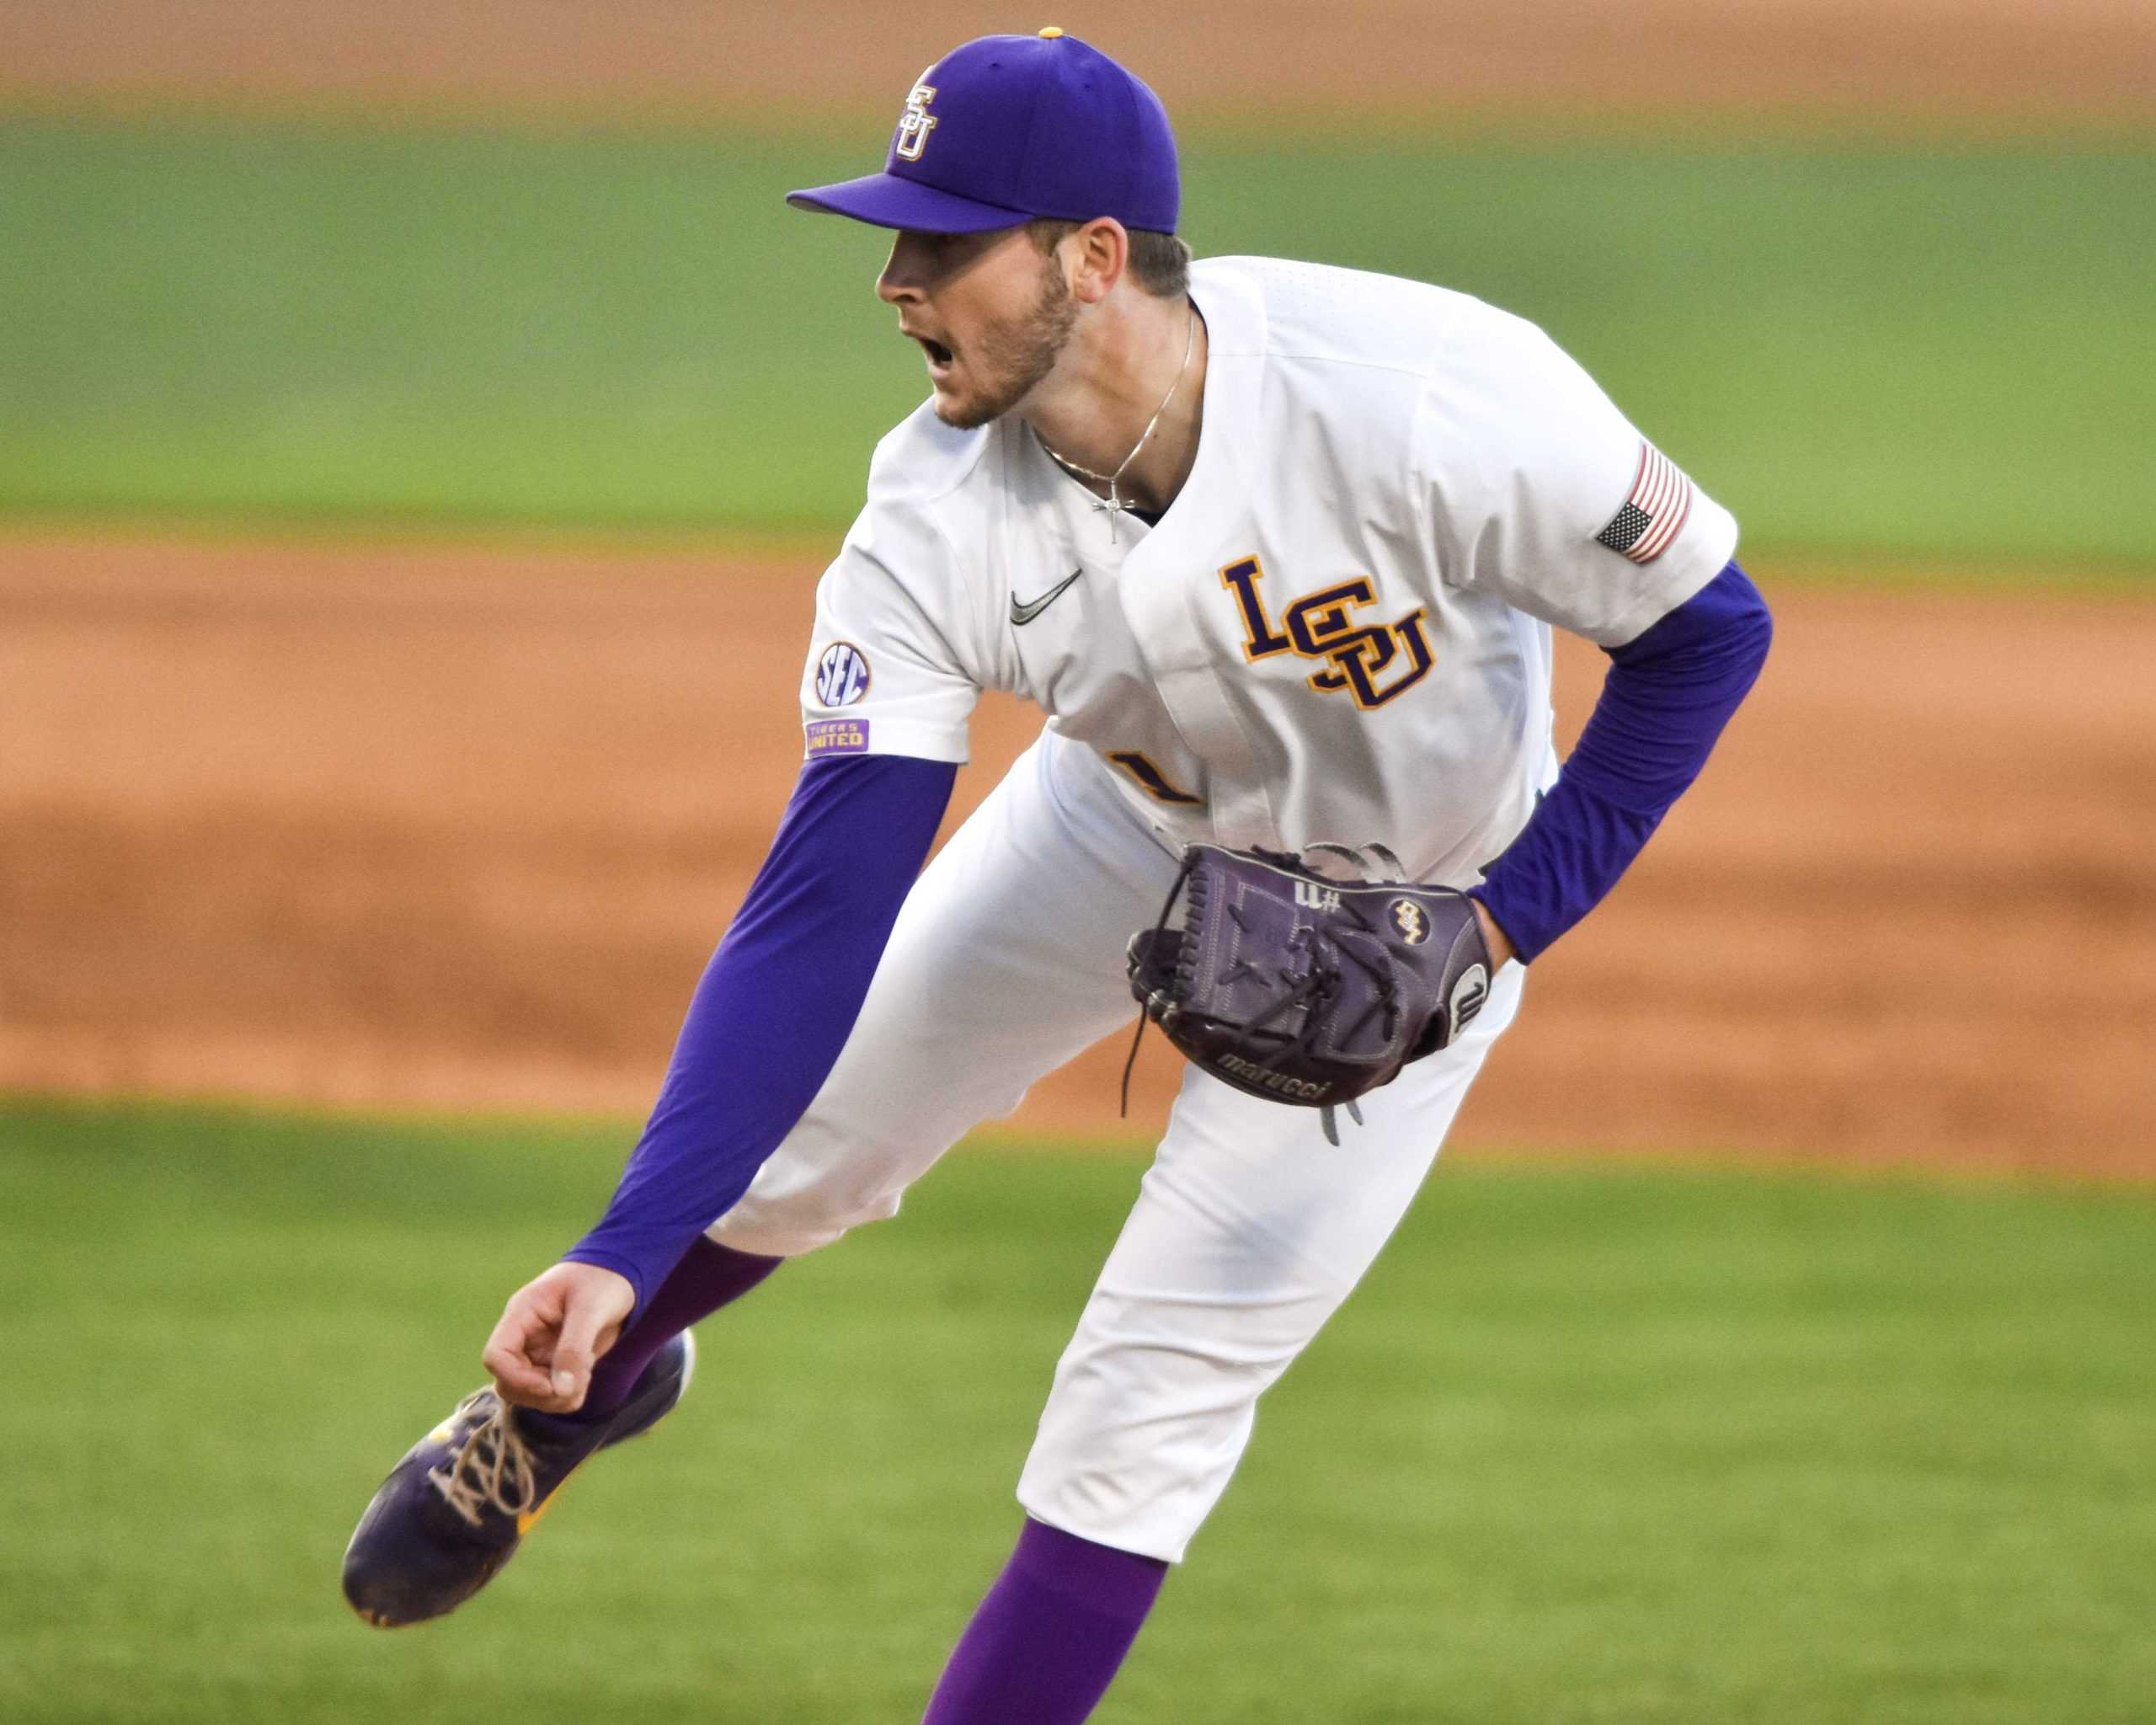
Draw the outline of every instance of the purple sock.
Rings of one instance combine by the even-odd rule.
[[[1163,1562],[1099,1545],[1028,1519],[1007,1566],[980,1605],[948,1662],[922,1722],[929,1725],[1081,1725],[1107,1690],[1154,1603],[1168,1566]]]
[[[595,1367],[584,1405],[571,1419],[600,1417],[620,1407],[649,1362],[669,1339],[751,1290],[785,1261],[782,1258],[746,1254],[700,1236],[649,1300]]]

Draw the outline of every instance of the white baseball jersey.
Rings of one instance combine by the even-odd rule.
[[[1516,836],[1553,774],[1550,624],[1609,647],[1627,643],[1710,580],[1735,552],[1737,523],[1652,447],[1580,367],[1534,326],[1466,296],[1400,279],[1297,263],[1231,257],[1194,265],[1191,291],[1209,332],[1203,421],[1194,470],[1158,526],[1102,511],[1016,415],[968,432],[945,426],[926,403],[878,446],[865,508],[822,581],[803,696],[808,754],[869,752],[964,761],[968,718],[980,689],[1014,692],[1040,706],[1052,729],[1093,749],[1171,848],[1197,838],[1292,849],[1315,840],[1390,843],[1419,878],[1465,885]]]

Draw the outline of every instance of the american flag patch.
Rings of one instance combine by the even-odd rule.
[[[1615,515],[1595,537],[1598,542],[1641,565],[1651,562],[1669,546],[1683,526],[1693,502],[1694,489],[1689,478],[1661,452],[1642,439],[1639,466],[1630,492]]]

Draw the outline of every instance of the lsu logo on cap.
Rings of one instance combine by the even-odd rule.
[[[867,660],[860,649],[850,643],[841,641],[830,644],[819,658],[814,686],[819,704],[829,708],[844,707],[860,702],[870,687],[871,674]]]
[[[919,161],[938,120],[926,112],[937,95],[937,89],[923,82],[917,83],[909,93],[894,142],[894,154],[902,160]]]

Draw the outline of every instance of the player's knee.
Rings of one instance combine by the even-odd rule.
[[[747,1199],[707,1231],[710,1238],[733,1250],[760,1255],[789,1258],[801,1257],[833,1243],[853,1229],[895,1216],[900,1209],[900,1196],[892,1194],[840,1210],[821,1210],[793,1203],[771,1206],[755,1205]]]

